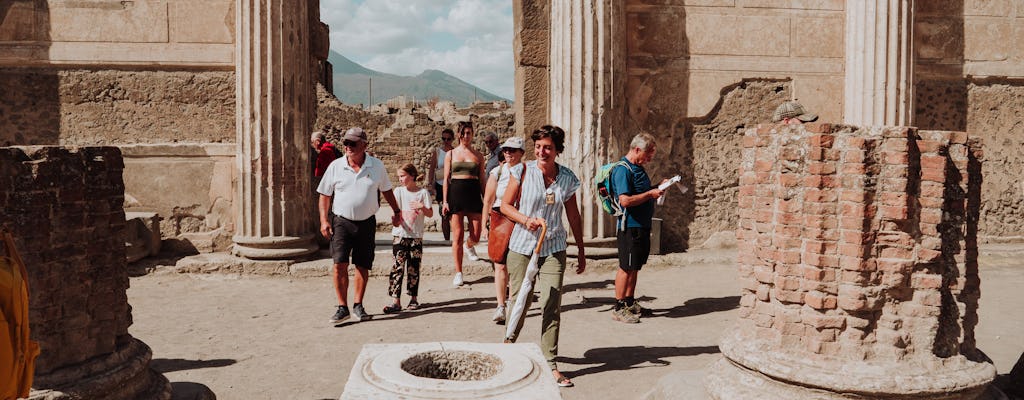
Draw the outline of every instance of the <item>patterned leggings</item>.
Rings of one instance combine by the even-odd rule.
[[[391,297],[398,299],[400,296],[403,274],[408,275],[407,288],[408,295],[415,297],[418,293],[419,276],[422,253],[422,239],[416,238],[405,238],[395,236],[393,243],[393,254],[395,262],[389,277],[389,287],[388,292]]]

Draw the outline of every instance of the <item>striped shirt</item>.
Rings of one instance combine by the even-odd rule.
[[[538,217],[544,219],[547,224],[547,235],[542,244],[539,255],[543,257],[565,250],[567,246],[567,238],[568,234],[563,224],[564,202],[572,198],[580,186],[580,182],[576,175],[567,167],[557,164],[558,172],[555,182],[547,188],[544,187],[544,179],[536,161],[525,162],[525,179],[521,169],[513,169],[510,174],[521,182],[519,211],[531,218]],[[520,254],[531,255],[535,249],[540,231],[531,232],[523,225],[517,223],[512,233],[509,245],[509,250]],[[545,199],[548,190],[554,195],[554,204],[547,205]]]

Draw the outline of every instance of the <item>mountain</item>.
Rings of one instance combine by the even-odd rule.
[[[372,83],[372,101],[376,104],[401,95],[414,98],[418,101],[424,101],[435,96],[440,100],[454,101],[459,107],[470,105],[474,99],[485,101],[509,100],[493,94],[439,70],[426,70],[416,76],[402,76],[380,72],[362,66],[336,52],[331,49],[328,60],[333,66],[333,83],[334,95],[343,102],[349,104],[369,104],[369,92]]]

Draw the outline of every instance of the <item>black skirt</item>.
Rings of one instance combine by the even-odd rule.
[[[481,187],[479,179],[453,179],[449,182],[448,197],[448,206],[451,214],[458,213],[473,213],[480,214],[483,208]]]

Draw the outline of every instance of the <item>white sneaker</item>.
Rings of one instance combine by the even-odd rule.
[[[499,305],[496,309],[492,318],[492,321],[499,323],[504,322],[506,318],[505,317],[506,309],[503,305]]]
[[[453,286],[457,286],[455,287],[461,286],[464,284],[463,277],[461,272],[457,272],[454,277],[452,282]]]
[[[464,244],[464,249],[470,261],[476,261],[480,260],[480,258],[476,252],[475,247],[472,247]]]

